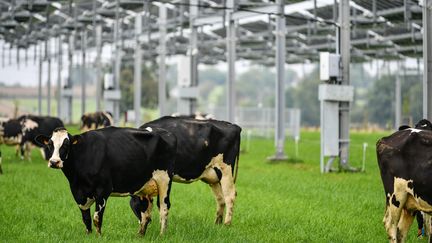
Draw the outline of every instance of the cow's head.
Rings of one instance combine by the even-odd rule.
[[[68,158],[71,146],[78,143],[81,135],[73,136],[70,135],[65,128],[58,128],[53,131],[52,137],[50,137],[43,135],[38,135],[35,139],[36,142],[42,146],[43,146],[45,154],[45,158],[48,159],[48,167],[58,169],[63,168],[64,161]]]

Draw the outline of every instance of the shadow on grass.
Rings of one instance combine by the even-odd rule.
[[[300,164],[305,162],[302,159],[298,158],[287,158],[289,159],[279,160],[271,160],[267,159],[266,163],[269,164]]]

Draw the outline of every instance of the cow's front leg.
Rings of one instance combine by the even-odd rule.
[[[80,209],[82,214],[82,219],[86,227],[86,233],[89,234],[92,232],[92,227],[91,220],[90,209],[85,209],[87,210]]]
[[[94,215],[93,220],[94,226],[95,224],[97,234],[101,235],[101,229],[103,220],[103,216],[104,212],[106,206],[107,198],[99,197],[97,198],[96,199],[96,206]]]

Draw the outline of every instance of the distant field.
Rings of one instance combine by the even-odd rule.
[[[382,222],[385,200],[376,160],[375,145],[377,139],[387,133],[372,134],[352,133],[351,160],[353,165],[360,166],[362,157],[362,144],[366,141],[369,145],[367,152],[365,173],[334,173],[323,175],[319,173],[319,132],[303,132],[299,148],[299,159],[303,162],[287,162],[270,164],[265,159],[274,153],[273,140],[254,138],[250,143],[250,150],[241,154],[237,187],[238,195],[234,212],[233,224],[229,227],[214,225],[215,203],[209,186],[199,182],[190,185],[174,184],[171,196],[172,200],[172,207],[169,214],[169,223],[166,235],[159,237],[158,213],[155,206],[153,213],[153,220],[144,239],[137,235],[138,223],[129,206],[129,200],[125,198],[109,198],[104,217],[102,239],[97,239],[96,234],[86,235],[80,212],[72,197],[67,181],[61,171],[47,168],[46,162],[42,160],[38,150],[33,150],[33,162],[21,161],[15,158],[14,149],[2,147],[4,175],[0,175],[0,241],[15,242],[55,242],[72,241],[77,242],[101,240],[110,241],[140,242],[144,241],[173,242],[386,242],[387,238]],[[416,240],[416,223],[414,223],[408,238],[408,242],[427,242]],[[295,154],[293,142],[288,140],[286,147],[287,154],[292,158]]]

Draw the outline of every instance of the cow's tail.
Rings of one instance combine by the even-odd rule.
[[[236,183],[236,181],[238,174],[239,162],[240,150],[240,146],[241,136],[239,136],[237,147],[237,151],[236,152],[237,156],[236,157],[236,161],[234,166],[235,166],[233,178],[234,178],[234,183]]]

